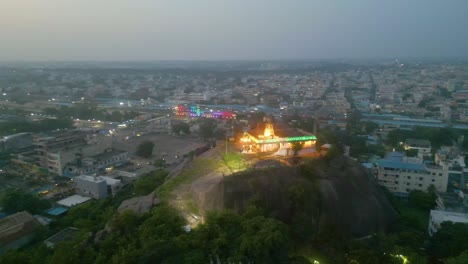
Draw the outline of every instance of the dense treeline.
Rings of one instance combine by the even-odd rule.
[[[48,108],[44,109],[44,114],[55,116],[59,118],[66,118],[91,119],[107,121],[116,122],[121,122],[129,120],[134,118],[140,114],[134,111],[116,111],[108,112],[102,109],[98,109],[97,105],[93,103],[77,103],[70,107],[63,106],[59,108]]]
[[[366,143],[366,138],[359,136],[361,135],[348,133],[347,132],[332,128],[328,128],[326,129],[322,129],[317,135],[318,139],[316,145],[319,147],[324,144],[327,143],[338,146],[344,150],[344,146],[348,146],[350,151],[349,156],[356,158],[360,158],[364,155],[366,157],[362,160],[367,160],[367,157],[371,155],[376,155],[382,157],[385,155],[386,150],[384,144],[371,145]]]
[[[156,171],[145,176],[125,188],[117,196],[87,203],[73,208],[65,215],[52,224],[48,233],[40,232],[32,245],[22,250],[13,250],[0,257],[0,263],[200,263],[312,263],[316,260],[321,263],[404,263],[405,259],[412,263],[440,263],[441,259],[449,263],[465,263],[468,252],[464,251],[468,242],[468,225],[454,224],[443,224],[441,230],[432,238],[427,236],[428,216],[428,208],[433,206],[435,198],[433,189],[428,192],[415,192],[410,194],[409,201],[399,200],[389,194],[390,199],[399,212],[401,217],[389,233],[373,234],[367,238],[356,240],[340,233],[338,228],[331,225],[317,232],[317,227],[308,221],[316,208],[317,190],[305,188],[302,184],[289,187],[286,195],[294,206],[291,210],[291,218],[281,220],[271,207],[264,205],[258,200],[254,199],[243,213],[239,214],[229,211],[213,212],[208,214],[197,227],[186,233],[183,227],[188,223],[175,209],[164,203],[146,214],[138,214],[128,210],[116,215],[117,206],[124,200],[136,195],[146,195],[162,184],[167,175],[165,171]],[[69,226],[79,228],[80,232],[73,240],[59,244],[53,249],[46,248],[42,241],[49,236]],[[109,230],[107,235],[97,237],[96,233],[103,229]],[[304,166],[300,168],[307,171],[308,167]],[[313,176],[310,180],[314,186]]]
[[[14,213],[22,211],[27,211],[33,214],[41,213],[44,210],[50,208],[50,202],[44,199],[40,199],[35,195],[19,189],[10,188],[2,192],[0,199],[0,205],[3,211],[9,213]]]
[[[75,239],[58,245],[55,249],[47,249],[41,242],[28,249],[8,252],[0,258],[1,263],[207,263],[218,260],[222,263],[311,263],[315,260],[325,263],[404,263],[403,258],[413,263],[437,263],[438,259],[446,259],[452,261],[446,263],[465,263],[467,252],[463,252],[468,238],[468,229],[466,225],[456,224],[444,224],[441,230],[432,238],[428,239],[425,234],[427,226],[421,229],[421,224],[416,216],[405,212],[397,231],[387,234],[378,234],[364,240],[350,240],[342,237],[331,228],[316,240],[307,242],[293,239],[294,226],[286,224],[272,217],[266,216],[262,209],[253,204],[242,214],[227,211],[208,214],[203,224],[188,233],[182,228],[187,222],[171,207],[164,205],[155,208],[149,213],[141,215],[128,211],[113,217],[110,209],[101,212],[101,202],[93,202],[83,208],[74,210],[62,222],[64,228],[68,223],[79,227],[81,231]],[[94,236],[96,231],[102,228],[110,218],[109,228],[113,231],[97,243]]]
[[[14,121],[0,122],[0,136],[4,136],[24,132],[43,132],[50,131],[58,129],[65,129],[73,127],[73,121],[69,118],[59,118],[57,119],[46,119],[39,121],[35,122],[25,121]]]
[[[458,129],[450,128],[429,128],[417,127],[412,130],[403,130],[397,129],[389,132],[387,138],[388,144],[395,147],[399,147],[401,142],[405,142],[405,140],[409,138],[414,139],[421,139],[430,140],[432,147],[436,149],[443,145],[449,146],[460,143],[464,150],[468,150],[468,131]],[[464,139],[460,142],[457,142],[460,138]]]

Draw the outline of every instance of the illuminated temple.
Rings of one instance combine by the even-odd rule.
[[[292,145],[296,142],[303,144],[303,152],[312,151],[314,150],[315,144],[317,139],[315,135],[302,130],[293,128],[275,129],[274,128],[272,123],[269,122],[245,133],[241,139],[243,153],[270,152],[276,152],[277,155],[288,156],[293,155]]]

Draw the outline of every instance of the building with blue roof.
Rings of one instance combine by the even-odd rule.
[[[397,129],[395,128],[404,129],[411,129],[415,127],[419,127],[440,128],[450,127],[458,129],[466,130],[468,129],[468,125],[460,124],[452,124],[450,125],[445,123],[440,120],[435,119],[413,118],[406,116],[390,114],[373,114],[363,113],[361,120],[364,121],[370,121],[378,124],[379,126],[390,129]]]
[[[420,158],[406,157],[402,152],[390,152],[385,159],[377,160],[375,173],[379,184],[384,185],[390,192],[401,194],[406,194],[414,190],[428,191],[429,186],[434,185],[437,191],[442,192],[446,192],[447,188],[448,174],[448,167],[444,166],[427,164]]]
[[[54,216],[58,216],[63,214],[67,212],[69,209],[65,207],[59,207],[61,206],[57,207],[51,209],[47,211],[47,214]]]

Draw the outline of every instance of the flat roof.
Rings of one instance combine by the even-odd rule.
[[[439,223],[445,222],[448,221],[455,223],[468,223],[468,214],[464,213],[452,212],[449,211],[431,210],[430,215],[433,221]]]
[[[47,213],[51,215],[56,216],[60,215],[68,211],[70,209],[63,207],[57,207],[53,208],[47,211]]]
[[[78,229],[76,228],[71,227],[67,227],[51,237],[50,237],[43,242],[49,247],[53,247],[56,244],[60,242],[68,241],[74,238],[74,237],[78,231]]]
[[[403,169],[414,170],[425,171],[426,169],[424,165],[425,164],[415,163],[411,163],[407,162],[397,161],[394,159],[382,159],[378,161],[377,160],[377,164],[382,167],[394,168],[397,169]]]
[[[74,178],[77,179],[81,179],[86,181],[95,182],[100,182],[105,181],[105,180],[97,176],[95,177],[96,176],[85,175],[81,175]]]
[[[32,215],[25,211],[10,215],[0,220],[0,246],[3,246],[22,237],[33,233],[36,227],[40,225],[39,223]]]
[[[431,147],[431,144],[429,140],[421,139],[408,139],[404,142],[407,144],[411,146],[412,147]]]
[[[100,182],[104,181],[109,185],[116,184],[121,182],[121,180],[106,176],[95,176],[85,175],[81,175],[74,178],[77,179],[81,179],[86,181],[95,182]]]
[[[91,198],[76,194],[61,200],[57,202],[57,204],[68,207],[71,207],[76,205],[81,204],[91,199]]]

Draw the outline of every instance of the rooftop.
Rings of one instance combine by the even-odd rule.
[[[113,149],[109,149],[102,153],[91,157],[99,161],[100,160],[106,160],[113,157],[114,156],[120,154],[127,152],[126,151],[115,149],[111,148]]]
[[[430,148],[431,146],[431,145],[430,141],[422,139],[407,139],[405,143],[408,145],[412,147],[419,147]]]
[[[69,227],[60,231],[60,232],[45,240],[44,242],[47,246],[48,247],[52,247],[56,245],[57,243],[71,240],[75,236],[78,231],[78,229],[77,228]]]
[[[78,176],[74,179],[80,179],[86,181],[95,182],[97,182],[95,183],[104,181],[106,180],[101,178],[101,177],[85,175],[81,175],[79,176]]]
[[[47,211],[48,214],[50,215],[57,216],[62,214],[68,211],[70,209],[63,207],[57,207],[53,208]]]
[[[420,161],[416,159],[413,159],[405,157],[404,153],[393,151],[395,152],[390,152],[388,153],[386,158],[378,160],[377,163],[380,167],[385,167],[397,169],[415,170],[420,171],[424,171],[426,170],[426,166]]]
[[[25,211],[10,215],[4,218],[0,219],[0,246],[8,244],[24,236],[31,234],[39,224],[39,223],[32,215]]]
[[[433,221],[437,223],[440,223],[448,221],[456,223],[468,223],[468,214],[464,213],[453,212],[436,210],[430,210],[430,215]]]
[[[81,204],[91,199],[92,198],[82,196],[77,194],[72,196],[71,196],[61,200],[57,202],[57,204],[68,207],[71,207],[76,205]]]
[[[111,185],[116,184],[121,182],[121,180],[110,177],[104,176],[93,176],[85,175],[81,175],[79,176],[78,176],[74,179],[80,179],[93,182],[100,182],[104,181],[107,183],[105,184]]]

